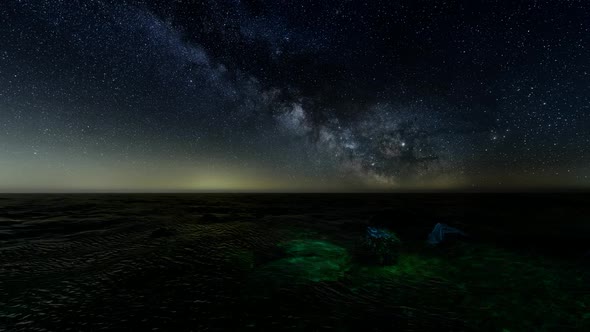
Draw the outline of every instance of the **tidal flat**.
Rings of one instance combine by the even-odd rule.
[[[0,195],[0,331],[31,331],[169,330],[180,331],[392,331],[590,331],[590,195],[584,194],[104,194],[34,195]],[[370,226],[396,233],[401,243],[395,263],[383,265],[367,261],[357,252]],[[462,230],[467,235],[435,246],[427,243],[428,235],[439,222]]]

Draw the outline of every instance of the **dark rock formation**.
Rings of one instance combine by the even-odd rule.
[[[459,237],[463,237],[467,235],[462,231],[456,228],[447,225],[442,223],[437,223],[430,234],[429,234],[427,242],[432,245],[438,245],[444,242],[448,242]]]
[[[374,227],[368,227],[365,238],[363,239],[361,253],[364,261],[371,264],[384,265],[391,265],[396,263],[398,258],[401,245],[401,241],[396,234],[388,230]]]

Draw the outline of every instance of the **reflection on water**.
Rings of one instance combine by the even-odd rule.
[[[488,208],[484,203],[466,202],[456,196],[295,195],[27,195],[0,197],[0,330],[49,331],[120,329],[207,330],[337,330],[341,331],[422,330],[590,330],[590,300],[588,263],[568,252],[557,256],[548,255],[532,242],[523,248],[509,245],[506,234],[516,236],[530,227],[506,228],[506,223],[497,226],[481,217],[482,223],[467,223],[479,210],[483,216]],[[400,257],[395,265],[377,266],[364,261],[356,252],[369,224],[386,227],[400,236],[402,243]],[[431,227],[439,221],[454,222],[474,233],[474,239],[441,247],[428,246],[425,241]],[[575,225],[562,230],[566,239]],[[547,234],[560,242],[559,234]]]

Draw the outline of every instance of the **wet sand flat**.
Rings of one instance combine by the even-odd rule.
[[[194,194],[106,195],[0,195],[0,331],[132,330],[210,330],[383,331],[387,330],[488,331],[590,331],[590,195],[578,194]],[[356,254],[369,225],[397,233],[402,243],[398,263],[386,266],[371,265]],[[425,242],[435,223],[444,223],[464,230],[468,237],[434,247]]]

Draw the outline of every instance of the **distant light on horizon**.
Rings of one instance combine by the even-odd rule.
[[[590,59],[590,35],[586,27],[589,2],[538,2],[533,9],[509,2],[467,7],[453,3],[436,7],[422,2],[360,3],[353,1],[335,11],[332,4],[313,5],[305,2],[269,3],[257,7],[245,2],[213,2],[196,5],[190,2],[115,2],[9,1],[0,16],[6,28],[0,30],[4,48],[0,52],[0,192],[75,191],[375,191],[490,189],[590,188],[590,77],[585,59]]]

